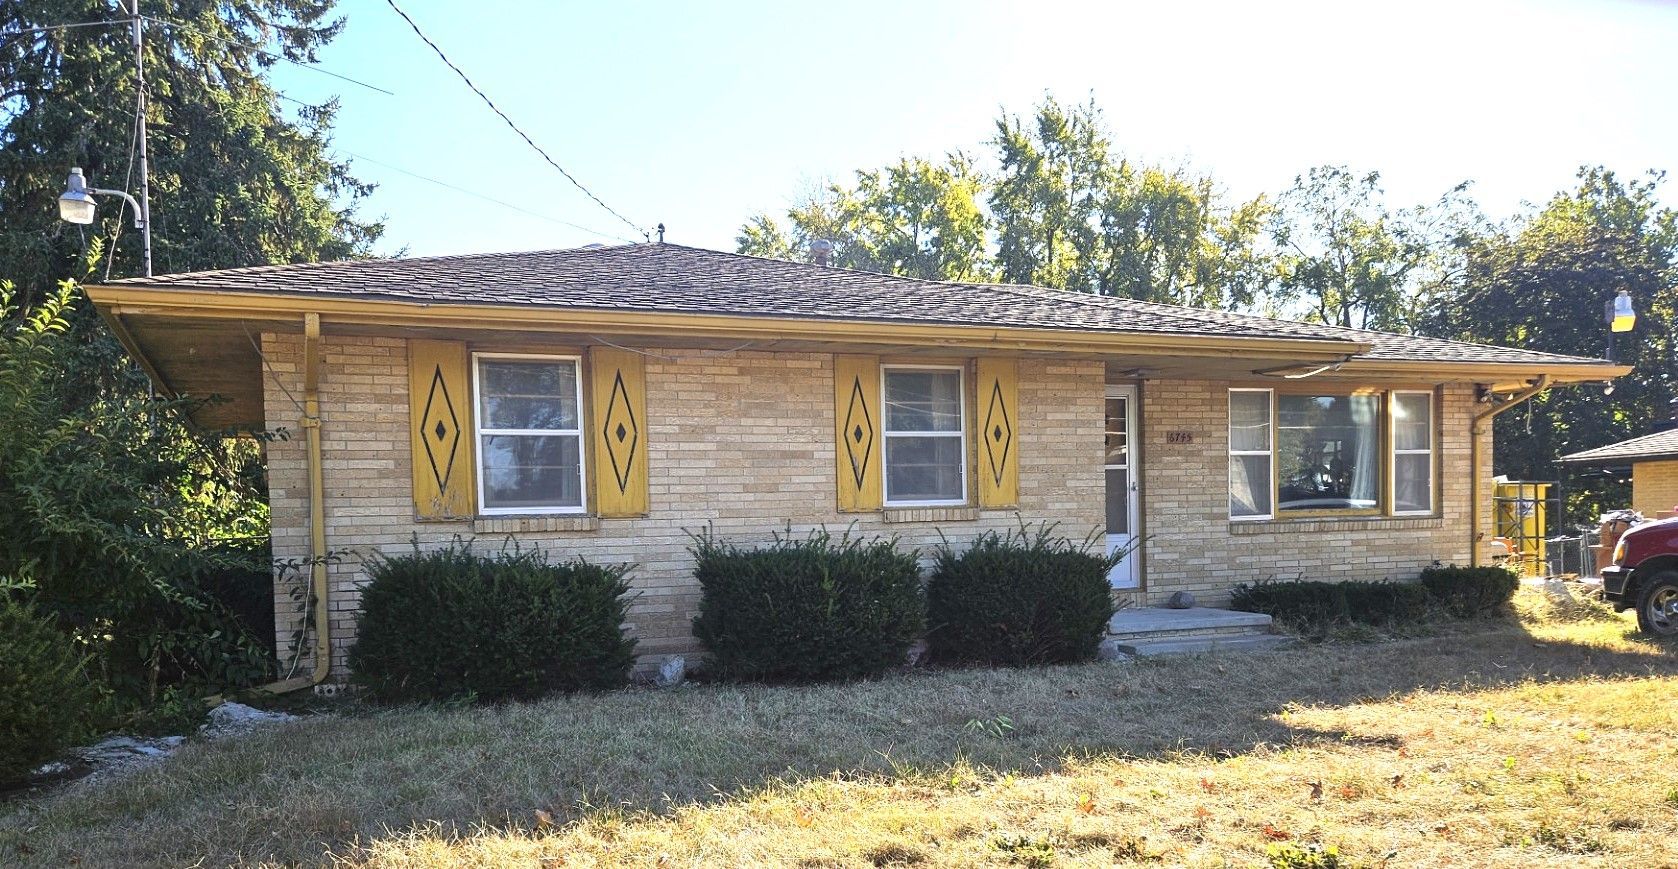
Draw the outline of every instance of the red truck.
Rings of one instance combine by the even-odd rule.
[[[1640,628],[1647,633],[1663,636],[1678,636],[1678,517],[1633,526],[1620,537],[1613,552],[1612,564],[1602,570],[1604,598],[1618,610],[1635,609]]]

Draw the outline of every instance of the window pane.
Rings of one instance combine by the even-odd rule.
[[[1271,516],[1271,484],[1270,457],[1266,455],[1230,456],[1229,470],[1230,513],[1232,517]]]
[[[886,495],[888,501],[955,501],[963,498],[962,475],[962,440],[958,437],[936,436],[923,437],[898,436],[885,439]]]
[[[1394,396],[1393,411],[1394,448],[1398,450],[1427,450],[1431,448],[1431,396],[1423,394],[1400,394]]]
[[[1380,397],[1372,395],[1285,395],[1278,397],[1278,471],[1280,510],[1368,509],[1379,506],[1380,444],[1378,425]]]
[[[577,374],[575,362],[566,361],[479,359],[480,428],[491,429],[578,429]]]
[[[582,507],[580,455],[580,437],[575,435],[536,436],[526,435],[488,435],[481,438],[481,461],[483,474],[484,506],[489,509]]]
[[[1231,392],[1229,396],[1230,412],[1230,448],[1231,452],[1248,451],[1268,451],[1271,446],[1270,428],[1271,424],[1271,394],[1267,392]]]
[[[1433,472],[1431,453],[1398,455],[1394,457],[1394,484],[1393,509],[1398,512],[1431,512],[1433,508],[1432,491]]]
[[[1129,470],[1121,468],[1109,468],[1106,472],[1106,534],[1129,534]]]
[[[1106,402],[1106,447],[1105,464],[1110,465],[1128,465],[1127,451],[1127,428],[1128,424],[1127,399],[1119,398],[1109,398]]]
[[[886,431],[934,431],[961,432],[961,373],[955,370],[941,371],[888,370],[885,375]]]

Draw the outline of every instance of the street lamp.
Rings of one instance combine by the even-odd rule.
[[[147,102],[143,58],[143,17],[140,13],[139,0],[127,0],[123,8],[130,16],[130,39],[135,67],[137,99],[136,116],[136,139],[140,196],[138,200],[125,191],[89,188],[79,166],[71,169],[66,188],[58,199],[60,217],[71,224],[88,225],[95,219],[97,202],[93,194],[122,196],[135,210],[135,227],[142,232],[143,275],[152,277],[152,251],[149,212],[149,174],[146,120]]]
[[[1632,331],[1636,322],[1636,312],[1628,290],[1621,288],[1615,298],[1605,302],[1605,320],[1609,328],[1606,345],[1606,360],[1614,362],[1616,340],[1615,335]],[[1611,385],[1604,394],[1611,394],[1612,389]]]
[[[125,191],[119,190],[88,187],[81,168],[77,167],[70,169],[65,191],[58,197],[59,215],[64,221],[79,225],[90,225],[96,217],[97,201],[94,194],[121,196],[134,210],[134,224],[136,229],[142,232],[143,242],[144,275],[148,277],[152,276],[150,226],[147,212],[139,201]]]

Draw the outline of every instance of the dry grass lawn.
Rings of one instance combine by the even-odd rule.
[[[802,688],[707,686],[631,691],[495,709],[354,710],[224,743],[192,745],[161,766],[104,787],[78,787],[0,806],[0,863],[109,865],[340,864],[382,866],[1124,865],[1259,866],[1315,851],[1321,865],[1359,866],[1678,866],[1678,656],[1632,633],[1630,620],[1546,620],[1529,605],[1526,618],[1428,638],[1362,644],[1342,643],[1259,655],[1176,659],[1034,670],[918,673],[867,684]]]

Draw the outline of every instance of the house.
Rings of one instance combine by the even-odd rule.
[[[461,538],[516,539],[599,561],[637,563],[632,622],[643,656],[690,652],[697,592],[686,533],[709,525],[732,539],[765,540],[778,528],[850,527],[925,548],[1039,520],[1129,554],[1112,573],[1113,586],[1145,606],[1183,590],[1218,605],[1238,582],[1275,577],[1410,579],[1431,562],[1473,562],[1490,527],[1490,415],[1552,385],[1605,380],[1628,370],[1600,360],[1283,321],[1025,286],[930,282],[657,243],[595,249],[259,267],[129,280],[88,288],[103,317],[164,391],[225,397],[200,411],[200,424],[287,430],[267,447],[274,556],[285,560],[348,551],[345,560],[314,564],[317,678],[340,672],[355,629],[361,554]],[[282,652],[306,617],[303,601],[277,594]]]
[[[1670,428],[1612,444],[1563,456],[1559,461],[1565,464],[1580,466],[1630,467],[1633,490],[1631,508],[1650,518],[1664,518],[1678,514],[1678,465],[1678,428]]]

